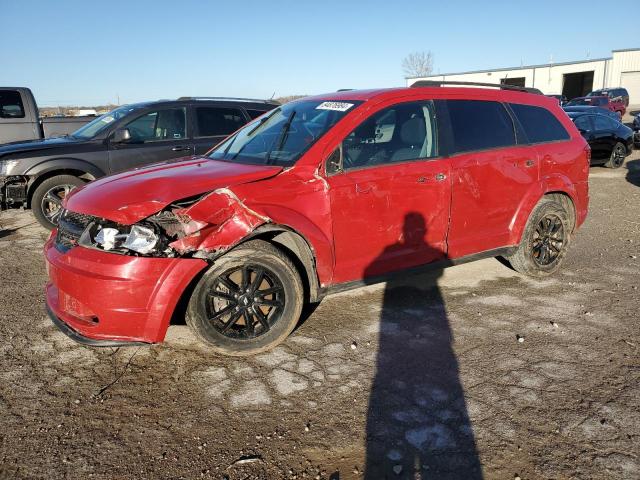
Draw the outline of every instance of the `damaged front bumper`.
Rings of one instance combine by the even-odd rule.
[[[163,340],[175,308],[184,291],[196,275],[208,265],[205,261],[197,259],[173,258],[155,258],[112,254],[77,246],[61,252],[55,245],[56,233],[55,229],[44,248],[49,281],[46,286],[46,303],[55,324],[75,340],[87,344],[107,344],[111,342],[132,342],[157,343]]]
[[[28,178],[24,176],[14,175],[9,176],[0,176],[0,210],[3,210],[21,205],[25,205],[27,201],[27,196]]]

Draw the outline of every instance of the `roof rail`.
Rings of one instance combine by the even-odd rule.
[[[351,91],[355,89],[349,88],[340,88],[342,89],[338,89],[337,92]]]
[[[421,80],[412,84],[410,88],[429,87],[440,87],[447,85],[473,86],[498,88],[502,90],[510,90],[542,95],[542,93],[538,88],[523,87],[506,84],[497,84],[477,82],[454,81],[438,80]]]
[[[258,103],[272,104],[279,103],[272,100],[258,99],[247,98],[235,97],[217,97],[197,96],[195,97],[189,96],[178,97],[177,101],[192,100],[210,100],[233,101],[247,102]]]

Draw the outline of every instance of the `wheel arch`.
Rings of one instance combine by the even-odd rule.
[[[39,164],[28,170],[25,174],[30,178],[27,187],[27,205],[30,209],[33,194],[36,188],[44,181],[58,175],[72,175],[87,181],[91,181],[96,179],[105,175],[103,171],[94,165],[82,160],[74,159],[63,158],[54,160],[48,160]]]
[[[305,292],[305,298],[311,302],[316,302],[320,300],[322,295],[320,285],[316,264],[316,256],[311,245],[305,237],[296,231],[287,226],[275,224],[266,224],[259,227],[250,235],[243,239],[238,245],[241,245],[249,240],[260,239],[268,242],[272,244],[277,248],[285,253],[294,264],[298,270],[302,280]]]
[[[510,229],[511,234],[510,245],[518,245],[521,241],[526,225],[534,209],[541,199],[550,197],[558,200],[558,202],[566,208],[571,217],[572,223],[572,227],[571,232],[573,233],[577,227],[577,213],[576,202],[577,192],[574,184],[569,179],[562,175],[557,175],[548,177],[536,184],[522,200],[518,209],[511,222]]]

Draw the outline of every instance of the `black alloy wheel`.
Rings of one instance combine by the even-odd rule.
[[[298,323],[304,302],[304,291],[300,273],[286,253],[272,244],[262,240],[251,240],[232,249],[214,260],[198,281],[190,297],[186,313],[186,321],[198,339],[215,351],[226,355],[239,356],[252,355],[272,348],[285,340]]]
[[[232,268],[222,273],[214,280],[208,293],[208,300],[206,308],[208,320],[218,332],[229,338],[238,339],[248,339],[255,338],[269,331],[274,324],[279,320],[284,310],[286,300],[283,286],[275,273],[262,266],[248,264],[240,267]]]
[[[613,168],[618,168],[622,166],[626,157],[626,152],[627,154],[626,147],[621,143],[616,143],[613,149],[609,160],[606,166]]]
[[[538,223],[534,231],[532,245],[532,256],[535,262],[541,266],[547,266],[555,262],[562,251],[565,242],[564,227],[562,220],[558,215],[552,214],[546,214]]]

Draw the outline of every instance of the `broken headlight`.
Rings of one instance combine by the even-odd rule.
[[[152,254],[156,251],[159,243],[159,237],[152,228],[139,225],[134,225],[130,227],[120,226],[115,224],[106,226],[93,223],[85,229],[79,240],[79,244],[84,246],[102,249],[106,251],[123,252],[128,250],[134,252],[144,255]]]
[[[109,227],[101,228],[95,236],[95,243],[104,250],[108,251],[113,249],[119,247],[134,251],[141,254],[147,254],[152,252],[158,243],[158,236],[150,229],[142,226],[134,225],[128,233],[121,233],[118,229]]]

